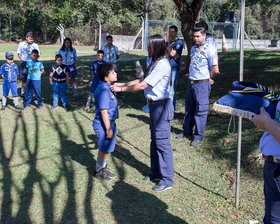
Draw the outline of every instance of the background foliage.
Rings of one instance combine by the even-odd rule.
[[[60,22],[66,29],[66,35],[82,44],[95,45],[98,40],[98,30],[99,22],[101,22],[103,32],[112,34],[129,35],[134,35],[139,31],[142,21],[141,17],[145,19],[145,13],[148,12],[148,18],[152,20],[157,20],[176,21],[180,20],[177,9],[172,0],[137,0],[133,1],[117,0],[98,0],[94,1],[88,0],[74,0],[64,1],[52,0],[48,1],[28,0],[14,0],[12,5],[8,0],[0,0],[0,39],[6,41],[15,41],[18,39],[23,39],[26,32],[32,31],[36,34],[38,42],[44,42],[55,43],[59,37],[56,27]],[[253,39],[278,39],[280,28],[280,7],[277,1],[264,1],[248,0],[246,3],[246,25],[245,29],[248,35]],[[205,0],[199,18],[209,22],[217,21],[223,12],[227,10],[234,11],[238,22],[240,13],[238,0],[233,1],[227,0]]]

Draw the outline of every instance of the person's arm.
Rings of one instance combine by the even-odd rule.
[[[44,68],[40,70],[41,76],[44,72]]]
[[[141,81],[143,82],[140,82],[130,85],[119,86],[115,85],[115,84],[110,87],[111,90],[115,92],[130,92],[139,91],[143,90],[148,87],[148,85],[145,81]]]
[[[218,65],[215,65],[211,67],[211,71],[210,78],[213,79],[218,73],[219,75],[219,69]]]
[[[114,86],[119,87],[129,86],[134,85],[140,82],[140,80],[138,79],[128,82],[124,83],[114,83]]]
[[[109,118],[108,111],[107,109],[104,109],[100,111],[101,113],[102,118],[104,125],[106,129],[106,138],[111,139],[113,138],[113,131],[112,131]]]
[[[260,114],[255,116],[253,116],[252,120],[255,125],[260,129],[268,131],[276,140],[280,145],[280,124],[272,119],[271,119],[270,115],[266,112],[264,108],[262,107],[260,110]]]
[[[18,54],[18,57],[20,61],[22,57],[22,54]]]
[[[50,72],[49,78],[49,82],[51,86],[52,84],[52,82],[53,72]]]

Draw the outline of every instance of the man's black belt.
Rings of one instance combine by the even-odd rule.
[[[60,83],[66,82],[66,78],[59,79],[53,78],[54,83],[55,82]]]
[[[201,80],[190,80],[191,85],[192,84],[195,84],[200,83],[209,82],[209,79],[205,79]]]
[[[164,103],[168,101],[170,99],[168,98],[166,99],[154,101],[150,100],[147,100],[148,104],[153,104]]]
[[[275,157],[270,155],[271,156],[264,155],[263,153],[263,158],[268,161],[271,162],[276,163],[280,163],[280,159],[279,159]]]

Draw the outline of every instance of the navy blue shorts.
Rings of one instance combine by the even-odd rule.
[[[69,72],[69,77],[73,77],[77,76],[77,71],[75,65],[75,64],[71,65],[67,65],[66,67],[68,68]]]
[[[117,132],[116,125],[114,121],[110,121],[112,132],[113,130],[113,138],[111,139],[106,138],[106,130],[103,122],[95,118],[92,125],[93,127],[98,140],[98,146],[100,151],[105,153],[109,153],[114,151],[115,146],[116,142],[116,138]]]
[[[3,82],[3,96],[6,97],[8,96],[10,89],[12,93],[12,96],[14,97],[18,96],[17,91],[17,83],[16,81],[12,82],[9,82],[5,80]]]

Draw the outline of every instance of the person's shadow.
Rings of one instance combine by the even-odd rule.
[[[118,181],[113,185],[113,190],[106,194],[112,201],[112,205],[111,210],[113,213],[117,224],[118,223],[124,224],[132,223],[130,224],[141,223],[158,223],[156,224],[165,223],[174,223],[178,224],[182,223],[187,224],[187,222],[183,220],[178,217],[168,213],[167,210],[168,206],[163,202],[153,195],[147,192],[143,192],[132,186],[122,181]]]

